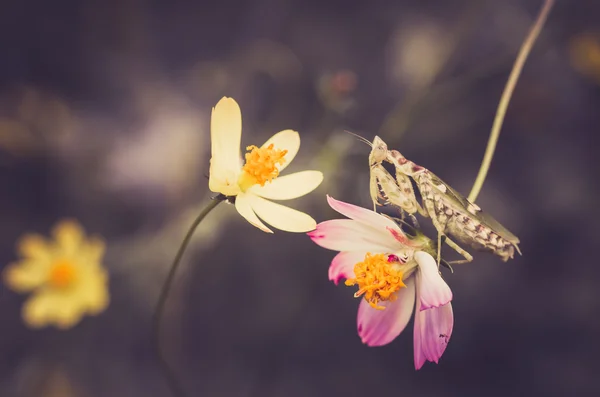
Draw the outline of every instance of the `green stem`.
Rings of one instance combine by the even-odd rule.
[[[475,202],[480,192],[490,166],[492,160],[506,112],[509,103],[513,92],[526,60],[544,24],[553,5],[554,0],[545,0],[541,10],[520,49],[500,100],[484,156],[480,169],[472,189],[468,197],[469,201]]]
[[[169,387],[173,395],[179,397],[184,397],[186,396],[173,371],[167,362],[162,351],[160,341],[160,325],[166,303],[173,279],[181,261],[183,255],[189,243],[194,232],[203,219],[219,204],[226,199],[226,196],[220,194],[211,201],[201,212],[194,221],[184,238],[176,254],[166,279],[161,290],[160,295],[153,314],[153,333],[157,356],[167,381]]]

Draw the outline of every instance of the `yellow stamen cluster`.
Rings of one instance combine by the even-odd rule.
[[[240,184],[242,191],[256,184],[263,186],[267,182],[269,182],[279,175],[278,165],[282,166],[285,162],[285,156],[288,151],[274,148],[274,144],[270,144],[267,148],[259,148],[253,145],[246,148],[249,152],[245,154],[246,164],[243,166]]]
[[[51,268],[48,278],[48,282],[52,287],[59,288],[66,288],[72,284],[76,276],[76,270],[74,265],[69,261],[65,260],[61,260],[54,263]]]
[[[394,301],[396,298],[395,292],[406,286],[403,282],[403,273],[396,268],[397,262],[390,262],[389,258],[392,257],[382,254],[375,254],[367,253],[365,257],[364,261],[357,263],[354,268],[355,278],[346,280],[345,284],[348,286],[358,285],[359,290],[354,295],[356,298],[364,295],[364,299],[374,308],[382,311],[385,307],[377,305],[381,301]]]

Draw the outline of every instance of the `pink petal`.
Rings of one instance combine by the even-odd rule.
[[[362,299],[358,309],[357,322],[358,333],[361,338],[362,342],[372,347],[386,345],[395,339],[405,328],[411,316],[415,299],[415,287],[414,278],[410,278],[407,282],[405,288],[400,289],[397,294],[398,298],[392,302],[381,302],[380,305],[385,307],[384,311],[372,308],[366,300]]]
[[[346,252],[341,252],[334,257],[329,268],[329,280],[333,281],[337,285],[341,279],[345,279],[354,278],[354,266],[365,259],[366,252],[362,251],[344,251]]]
[[[416,314],[415,316],[413,334],[413,339],[414,361],[415,369],[418,370],[425,364],[426,358],[424,352],[422,348],[421,326],[419,318],[425,316],[425,311],[422,312],[418,310],[418,307],[415,307]]]
[[[453,296],[449,286],[445,282],[440,275],[436,261],[432,256],[422,251],[417,251],[414,256],[415,260],[419,266],[419,270],[417,273],[418,293],[420,301],[420,310],[423,310],[444,305],[451,301]]]
[[[327,195],[327,200],[329,204],[334,210],[347,217],[357,221],[365,225],[378,229],[387,230],[390,228],[395,232],[403,236],[404,234],[397,224],[389,218],[371,210],[337,200]]]
[[[396,246],[389,238],[386,239],[387,234],[383,234],[356,221],[348,219],[337,219],[319,223],[314,231],[308,233],[309,237],[317,244],[325,248],[338,251],[359,251],[376,253],[377,252],[381,253],[394,251]]]
[[[445,350],[452,334],[453,326],[453,313],[451,303],[439,307],[420,311],[416,309],[414,328],[414,359],[415,369],[419,370],[425,361],[438,362]]]

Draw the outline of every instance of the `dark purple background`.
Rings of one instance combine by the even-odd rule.
[[[24,297],[2,288],[0,298],[0,396],[156,397],[169,395],[153,354],[150,330],[151,311],[167,266],[193,216],[207,199],[209,109],[224,95],[236,97],[244,115],[244,144],[261,143],[273,133],[289,127],[300,131],[304,143],[291,170],[322,169],[327,181],[314,193],[292,203],[321,221],[338,216],[326,205],[325,194],[369,208],[367,147],[342,132],[345,128],[371,138],[376,134],[414,161],[429,168],[461,192],[468,193],[478,169],[499,98],[516,53],[542,1],[337,1],[265,0],[253,1],[153,1],[131,0],[53,1],[4,0],[0,8],[0,116],[26,124],[34,136],[16,151],[0,140],[0,267],[15,260],[14,244],[24,231],[46,233],[60,217],[74,216],[91,232],[103,235],[109,244],[105,262],[111,273],[111,307],[100,316],[87,318],[70,331],[29,330],[22,324],[19,313]],[[478,204],[520,237],[523,256],[506,263],[488,255],[475,253],[475,261],[445,275],[454,292],[455,329],[450,343],[439,364],[428,364],[415,373],[412,355],[412,325],[388,347],[370,348],[362,345],[355,331],[356,302],[350,289],[327,281],[327,268],[334,253],[315,246],[305,234],[264,234],[243,221],[231,206],[218,207],[203,226],[172,294],[164,334],[169,357],[190,396],[306,397],[329,396],[600,396],[598,353],[600,349],[600,268],[598,260],[598,134],[600,99],[600,60],[581,65],[580,57],[600,51],[600,1],[558,1],[525,67],[507,115],[495,158]],[[131,181],[116,186],[105,181],[117,176],[105,166],[124,136],[142,137],[165,108],[190,117],[198,113],[198,167],[183,171],[177,184],[170,175],[147,183],[141,168],[131,168]],[[439,46],[451,55],[431,83],[417,88],[409,73],[393,78],[395,54],[406,50],[406,41],[426,31],[436,31],[428,46],[453,36],[455,42]],[[181,161],[179,151],[160,148],[175,136],[168,121],[151,156],[164,168]],[[17,108],[33,89],[50,110],[30,113],[32,121],[24,121]],[[383,127],[385,119],[398,105],[410,124],[400,137],[400,126]],[[346,91],[336,83],[346,73],[356,76],[357,86]],[[70,116],[61,119],[51,103],[67,106]],[[578,46],[585,34],[591,47]]]

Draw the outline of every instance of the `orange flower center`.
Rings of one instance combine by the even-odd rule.
[[[49,275],[48,282],[51,286],[58,288],[66,288],[72,284],[76,276],[76,271],[75,267],[72,262],[65,260],[59,260],[52,265]]]
[[[274,148],[274,144],[270,144],[267,148],[259,148],[253,145],[247,147],[245,157],[246,162],[242,169],[242,174],[239,183],[240,187],[243,191],[256,184],[263,186],[267,182],[269,182],[279,175],[279,171],[277,165],[282,166],[285,162],[284,157],[288,151]]]
[[[382,301],[393,301],[397,298],[395,292],[406,286],[403,282],[403,273],[398,269],[399,261],[398,257],[394,255],[376,254],[367,253],[365,257],[364,261],[357,263],[354,268],[355,278],[346,280],[345,284],[348,286],[358,285],[359,290],[353,295],[356,297],[364,296],[364,299],[374,308],[380,310],[386,309],[384,307],[377,304]]]

